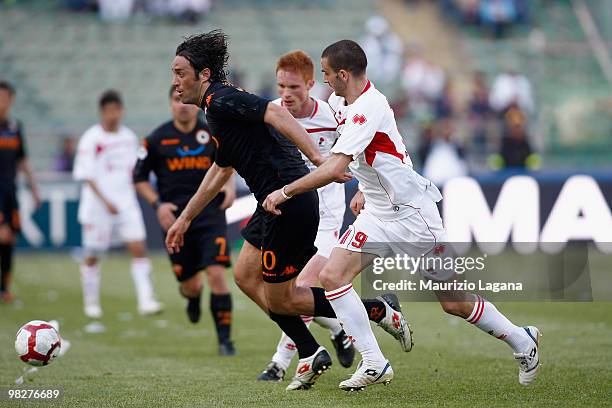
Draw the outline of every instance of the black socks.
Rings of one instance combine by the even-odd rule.
[[[283,332],[295,343],[300,359],[312,356],[317,350],[319,346],[318,344],[300,317],[298,316],[280,315],[269,311],[269,315],[272,320],[276,322]]]
[[[8,291],[8,285],[9,275],[11,271],[12,265],[13,245],[7,244],[0,244],[0,292]]]
[[[318,287],[311,287],[314,299],[314,316],[318,316],[332,318],[336,318],[336,315],[330,303],[327,299],[325,295],[325,289]]]
[[[386,315],[386,309],[385,305],[382,301],[375,299],[361,299],[368,314],[369,320],[379,323]]]
[[[230,340],[230,336],[232,316],[232,301],[231,294],[226,294],[216,295],[211,293],[210,300],[210,310],[214,320],[219,342],[220,343],[225,343]]]

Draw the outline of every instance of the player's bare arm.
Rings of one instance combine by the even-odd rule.
[[[87,179],[89,180],[85,180],[85,182],[91,189],[94,193],[103,203],[109,212],[114,215],[118,214],[118,210],[115,205],[111,202],[102,194],[97,185],[95,181],[91,180]]]
[[[345,171],[352,159],[350,156],[339,153],[334,153],[319,167],[312,172],[274,192],[270,193],[266,198],[263,204],[264,209],[278,216],[281,212],[276,207],[295,195],[310,191],[334,182],[345,182],[351,180],[352,176]]]
[[[221,190],[224,193],[225,197],[220,207],[224,210],[231,207],[236,198],[236,194],[235,175],[233,171],[229,178]]]
[[[175,204],[168,202],[160,202],[159,195],[150,182],[146,181],[135,183],[135,187],[139,195],[145,199],[156,211],[157,218],[163,230],[167,231],[176,219],[175,212],[178,208]]]
[[[206,174],[200,185],[200,186],[183,211],[168,231],[165,244],[170,254],[179,252],[184,243],[184,234],[188,229],[191,222],[210,202],[221,190],[231,177],[234,171],[233,167],[221,167],[214,163]]]
[[[359,214],[364,207],[365,203],[365,198],[363,194],[360,190],[357,190],[357,191],[353,197],[350,202],[350,208],[353,213],[355,216],[359,215]]]
[[[155,206],[159,199],[159,196],[157,192],[153,187],[150,182],[146,181],[142,181],[134,184],[137,191],[139,195],[147,201],[150,205]]]
[[[284,136],[296,145],[312,163],[318,166],[322,164],[324,160],[323,156],[320,154],[318,146],[314,143],[305,130],[289,112],[286,108],[277,105],[273,103],[269,103],[264,118],[264,122],[272,126],[276,129]]]
[[[213,164],[206,174],[196,193],[191,199],[179,217],[188,221],[190,221],[198,215],[223,188],[232,176],[234,171],[233,167],[221,167],[214,163]]]
[[[29,162],[27,158],[20,159],[19,166],[20,170],[25,174],[28,185],[30,186],[31,192],[35,202],[35,207],[38,208],[40,207],[41,203],[38,187],[35,177]]]

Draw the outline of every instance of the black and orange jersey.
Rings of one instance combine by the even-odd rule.
[[[18,165],[21,160],[26,157],[26,153],[21,124],[15,120],[10,119],[0,123],[0,183],[7,186],[14,187],[16,178]]]
[[[208,124],[217,147],[216,163],[222,167],[232,166],[245,180],[248,186],[260,203],[269,193],[307,174],[308,170],[296,146],[284,137],[275,129],[264,122],[265,112],[270,101],[239,89],[230,85],[215,82],[210,85],[205,94],[202,107],[205,111]]]
[[[214,161],[216,148],[206,124],[199,120],[191,132],[185,133],[178,130],[171,121],[163,124],[144,139],[142,147],[138,150],[138,159],[134,171],[134,182],[149,181],[150,172],[154,173],[157,179],[157,188],[161,202],[171,202],[179,207],[177,215],[182,211],[190,199],[194,195],[206,173]],[[219,208],[223,200],[223,193],[220,193],[196,218],[192,224],[204,225],[225,224],[225,212]]]

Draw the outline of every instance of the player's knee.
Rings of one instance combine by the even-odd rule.
[[[257,274],[251,273],[245,268],[234,268],[234,280],[236,284],[243,292],[248,293],[254,289],[257,284],[257,279],[253,275]]]
[[[298,286],[307,287],[317,286],[319,279],[319,273],[320,271],[315,268],[312,268],[307,265],[301,272],[298,276],[296,283]]]
[[[228,292],[228,286],[223,276],[219,276],[213,277],[209,276],[208,283],[209,281],[209,286],[212,292],[215,293],[224,293]]]
[[[7,245],[12,245],[14,241],[14,236],[13,232],[9,226],[5,224],[0,224],[0,244]]]
[[[201,294],[202,290],[202,286],[198,279],[191,278],[187,281],[181,282],[181,294],[186,297],[191,298],[196,297]]]
[[[132,256],[136,258],[141,258],[146,257],[147,253],[146,252],[146,247],[144,243],[145,242],[134,242],[129,245],[129,249]]]
[[[243,272],[238,269],[234,269],[234,281],[239,288],[244,292],[246,292],[246,288],[247,290],[249,286],[249,281]]]
[[[93,266],[97,264],[98,262],[98,258],[95,256],[89,256],[85,257],[84,261],[83,261],[86,266]]]
[[[320,282],[324,289],[329,290],[337,289],[338,287],[342,286],[341,277],[330,268],[324,267],[322,271],[320,272],[319,277]]]
[[[227,293],[229,290],[225,277],[225,268],[218,266],[213,266],[215,267],[210,267],[206,270],[208,281],[210,288],[213,293]]]

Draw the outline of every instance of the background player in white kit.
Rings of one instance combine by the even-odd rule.
[[[285,54],[278,60],[276,71],[278,92],[280,97],[272,102],[285,107],[306,130],[318,146],[321,154],[327,157],[338,136],[336,129],[337,125],[333,112],[326,102],[310,97],[309,92],[314,84],[314,65],[310,57],[303,51],[297,50]],[[297,283],[305,287],[316,286],[320,272],[327,261],[338,238],[346,207],[344,185],[336,182],[318,189],[320,221],[315,242],[318,251],[306,265],[298,277]],[[351,367],[354,357],[354,347],[337,320],[332,318],[303,316],[304,322],[308,325],[313,321],[330,330],[331,338],[341,365]],[[268,366],[257,379],[266,381],[281,381],[293,358],[297,353],[296,345],[284,332],[277,346],[277,350]],[[317,167],[302,154],[303,158],[311,172]]]
[[[151,278],[151,263],[146,253],[146,233],[140,207],[137,200],[132,180],[132,171],[137,159],[138,139],[132,131],[121,124],[123,113],[123,105],[119,94],[115,91],[105,91],[99,101],[100,123],[92,126],[82,136],[78,145],[73,172],[74,179],[83,182],[78,213],[78,219],[82,226],[82,242],[85,252],[85,257],[80,267],[85,313],[89,318],[98,318],[102,316],[100,301],[100,281],[101,273],[98,256],[109,249],[115,228],[132,257],[131,270],[137,296],[139,313],[144,315],[159,313],[163,307],[155,300]]]
[[[280,213],[276,207],[293,196],[325,185],[336,179],[348,166],[360,183],[355,201],[366,201],[356,220],[342,236],[320,275],[327,297],[348,335],[352,337],[356,348],[363,355],[362,363],[351,378],[340,383],[340,388],[347,390],[359,390],[376,383],[388,383],[393,377],[391,366],[382,354],[369,324],[368,315],[351,282],[376,256],[390,256],[393,252],[392,243],[403,243],[412,248],[410,256],[419,256],[424,253],[423,246],[428,245],[430,251],[438,250],[439,242],[444,242],[445,231],[435,203],[443,198],[434,185],[414,171],[386,98],[374,88],[366,76],[367,58],[358,44],[349,40],[342,40],[327,47],[323,52],[321,63],[325,80],[336,92],[330,96],[330,105],[335,111],[338,124],[339,139],[332,149],[330,158],[316,170],[270,194],[263,204],[265,209],[276,214]],[[451,294],[436,292],[442,306],[447,313],[462,317],[482,330],[505,342],[513,349],[515,358],[519,364],[519,382],[526,386],[534,381],[539,367],[539,331],[535,326],[519,327],[513,324],[490,303],[479,296],[463,292]],[[425,278],[444,281],[451,276],[435,275],[436,271],[421,271]]]

